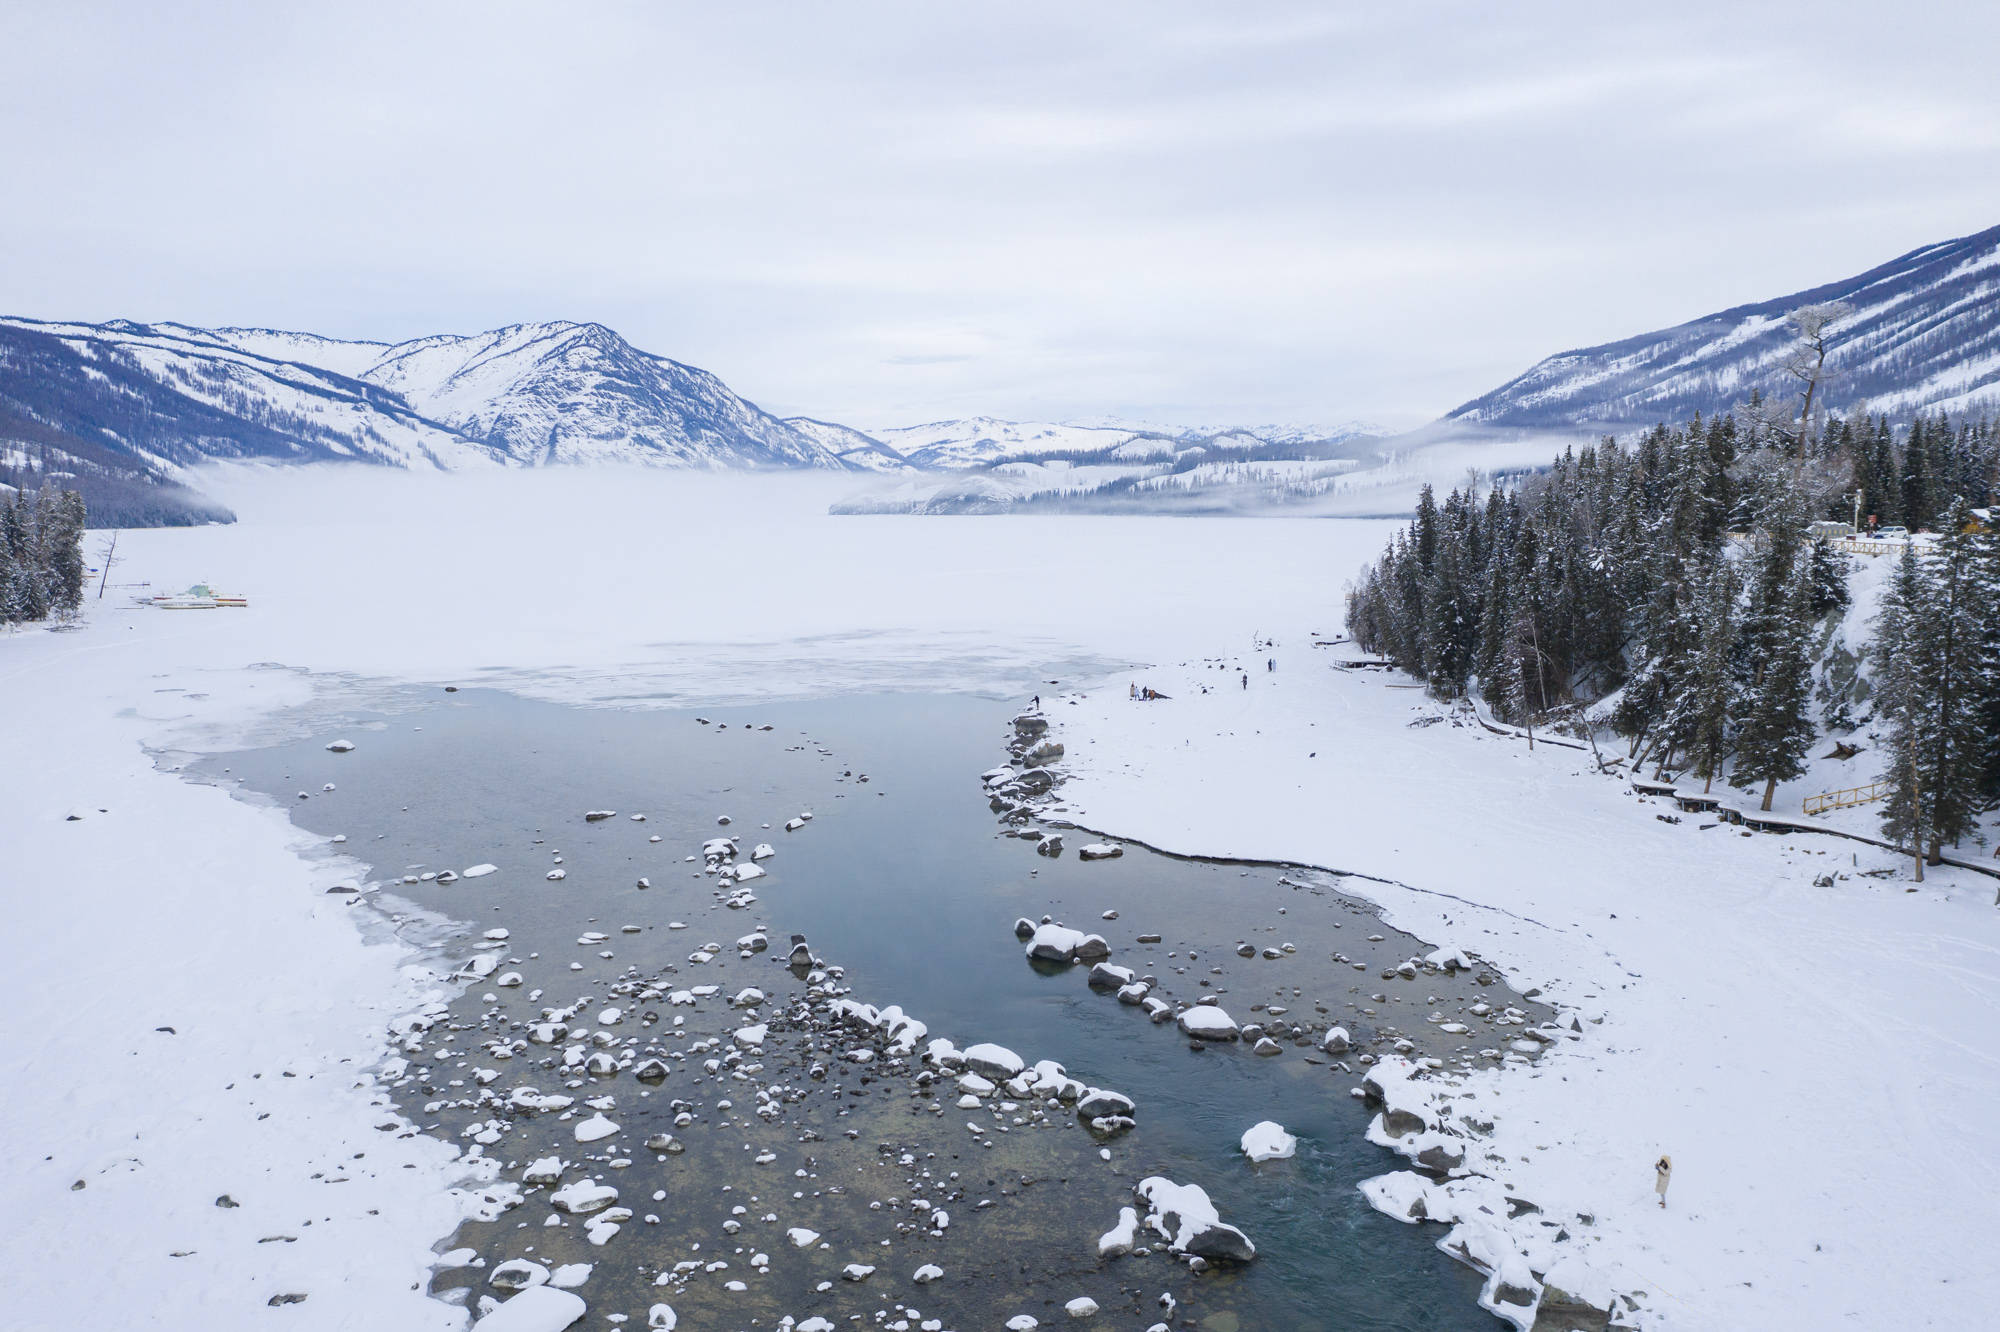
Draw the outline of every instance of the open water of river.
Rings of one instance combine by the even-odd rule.
[[[1350,1093],[1359,1075],[1317,1051],[1317,1034],[1337,1021],[1367,1050],[1404,1035],[1439,1053],[1438,1016],[1473,1025],[1472,1044],[1501,1043],[1468,1009],[1519,1001],[1476,975],[1383,977],[1426,946],[1387,927],[1325,874],[1170,858],[1130,846],[1115,860],[1048,856],[1000,832],[977,775],[1003,761],[1011,708],[969,696],[864,696],[702,711],[584,709],[470,689],[330,721],[310,740],[209,758],[194,770],[291,804],[293,819],[372,867],[355,910],[428,910],[464,924],[443,946],[450,965],[485,955],[492,969],[398,1034],[403,1053],[384,1080],[411,1120],[494,1161],[497,1182],[519,1182],[530,1163],[557,1157],[561,1184],[614,1188],[580,1192],[577,1211],[553,1208],[550,1185],[524,1185],[521,1204],[441,1240],[440,1297],[477,1302],[502,1262],[525,1258],[589,1302],[583,1328],[646,1327],[649,1317],[703,1332],[795,1326],[997,1329],[1022,1314],[1062,1325],[1069,1300],[1096,1300],[1095,1326],[1231,1329],[1483,1329],[1499,1325],[1473,1303],[1479,1280],[1435,1249],[1428,1234],[1370,1210],[1355,1185],[1403,1163],[1362,1140],[1369,1113]],[[963,1089],[875,1033],[825,1017],[835,993],[879,1007],[896,1005],[960,1047],[991,1041],[1134,1100],[1136,1128],[1102,1140],[1059,1102]],[[1168,1001],[1215,995],[1237,1021],[1307,1028],[1266,1058],[1237,1043],[1205,1048],[1084,982],[1087,969],[1030,966],[1012,925],[1045,916],[1106,936],[1114,963],[1153,977]],[[1200,1185],[1257,1247],[1256,1261],[1197,1273],[1142,1234],[1140,1253],[1100,1260],[1097,1245],[1144,1176]],[[714,836],[739,838],[739,864],[769,842],[764,877],[726,884],[698,858]],[[1264,1119],[1298,1136],[1294,1158],[1252,1166],[1237,1140]],[[496,872],[445,884],[422,875],[484,864]],[[786,966],[793,933],[806,936],[815,965]],[[602,1120],[606,1136],[581,1141],[578,1127]]]

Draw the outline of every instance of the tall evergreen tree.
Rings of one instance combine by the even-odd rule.
[[[1923,881],[1924,847],[1930,839],[1933,822],[1921,765],[1931,714],[1925,695],[1922,654],[1917,645],[1929,607],[1928,589],[1913,546],[1905,546],[1883,598],[1871,651],[1874,660],[1877,714],[1888,730],[1882,751],[1888,765],[1880,779],[1890,787],[1882,808],[1881,822],[1886,837],[1911,846],[1917,880]]]
[[[1699,648],[1679,713],[1686,733],[1687,754],[1694,774],[1704,779],[1704,790],[1709,791],[1727,756],[1730,718],[1736,689],[1732,666],[1738,626],[1735,608],[1739,587],[1734,563],[1721,559],[1709,570],[1696,610]]]
[[[1472,670],[1478,625],[1475,584],[1464,532],[1447,524],[1440,535],[1425,597],[1425,620],[1422,633],[1423,673],[1435,695],[1452,700],[1464,694]]]

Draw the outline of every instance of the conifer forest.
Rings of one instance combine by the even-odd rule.
[[[1994,491],[2000,432],[1992,422],[1918,417],[1899,430],[1886,419],[1831,420],[1816,433],[1771,426],[1754,402],[1748,410],[1653,429],[1628,447],[1612,439],[1562,453],[1545,472],[1450,492],[1440,504],[1426,488],[1413,520],[1348,590],[1346,621],[1356,643],[1418,676],[1439,699],[1482,698],[1500,720],[1597,737],[1607,729],[1624,738],[1633,770],[1748,788],[1769,808],[1775,786],[1801,775],[1820,735],[1872,728],[1889,795],[1883,803],[1884,833],[1937,859],[1945,846],[1976,835],[1976,818],[2000,797],[2000,537],[1984,508]],[[1851,594],[1841,536],[1858,516],[1861,531],[1903,528],[1918,536],[1900,541],[1862,671],[1837,682],[1819,667]]]
[[[86,523],[85,503],[79,492],[46,486],[36,491],[16,490],[0,497],[0,624],[33,621],[75,614],[82,601],[85,579],[82,541]]]

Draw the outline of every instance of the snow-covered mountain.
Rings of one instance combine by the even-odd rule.
[[[1169,460],[1189,446],[1236,448],[1300,447],[1336,445],[1380,431],[1359,422],[1333,427],[1286,425],[1247,427],[1230,425],[1194,427],[1136,422],[1105,416],[1070,422],[1011,421],[986,415],[880,430],[875,435],[917,467],[929,470],[965,470],[1016,461],[1057,459],[1135,462]]]
[[[857,429],[808,417],[785,417],[785,423],[831,452],[845,466],[852,470],[879,472],[902,472],[914,470],[913,465],[898,451],[880,440]]]
[[[873,487],[834,506],[841,513],[986,514],[1009,512],[1230,513],[1314,503],[1343,488],[1347,477],[1373,458],[1379,438],[1357,427],[1329,430],[1271,427],[1272,440],[1258,430],[1235,428],[1206,433],[1186,428],[1096,424],[1013,422],[982,417],[879,432],[907,447],[909,460],[928,468]]]
[[[443,335],[390,345],[263,329],[202,329],[179,324],[63,323],[0,318],[0,408],[168,469],[220,458],[311,461],[334,459],[449,469],[492,465],[612,462],[701,468],[845,468],[834,449],[743,399],[707,371],[641,351],[601,324],[562,322],[517,325],[472,336]]]
[[[1046,422],[1016,422],[988,416],[976,416],[877,431],[877,436],[919,469],[952,470],[984,466],[1019,457],[1103,453],[1131,442],[1143,433],[1131,427],[1065,425]]]
[[[1782,365],[1794,338],[1785,315],[1803,305],[1844,300],[1854,312],[1833,326],[1826,402],[1835,411],[1871,410],[1905,417],[1919,410],[1962,412],[2000,405],[2000,226],[1970,236],[1924,247],[1854,277],[1760,303],[1741,306],[1660,331],[1549,357],[1515,379],[1451,412],[1445,420],[1508,427],[1630,427],[1725,410],[1761,393],[1791,398],[1799,386]]]

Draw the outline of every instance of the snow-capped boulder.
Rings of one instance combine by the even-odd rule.
[[[1099,1088],[1090,1088],[1077,1100],[1076,1109],[1079,1116],[1088,1119],[1110,1116],[1131,1117],[1135,1111],[1135,1103],[1125,1095]]]
[[[1001,1080],[1010,1079],[1020,1074],[1026,1066],[1022,1058],[1010,1049],[991,1043],[980,1043],[966,1048],[962,1054],[963,1063],[974,1072]]]
[[[1616,1294],[1609,1280],[1576,1254],[1565,1254],[1549,1266],[1542,1278],[1543,1291],[1537,1307],[1537,1318],[1556,1326],[1603,1326],[1608,1321]]]
[[[1428,965],[1448,972],[1455,970],[1471,970],[1473,965],[1465,950],[1456,947],[1446,946],[1437,949],[1426,955],[1423,960]]]
[[[604,1209],[616,1201],[619,1192],[613,1187],[587,1180],[578,1180],[551,1193],[549,1203],[559,1211],[574,1215],[584,1215]]]
[[[1197,1005],[1180,1012],[1176,1022],[1183,1033],[1195,1039],[1225,1041],[1238,1039],[1239,1028],[1224,1010],[1215,1005]]]
[[[1087,861],[1122,857],[1122,846],[1114,843],[1100,842],[1084,845],[1078,852],[1079,858]]]
[[[1391,1056],[1378,1061],[1362,1079],[1362,1088],[1366,1103],[1380,1108],[1382,1128],[1388,1137],[1397,1138],[1433,1127],[1434,1116],[1429,1095],[1423,1087],[1413,1082],[1418,1067],[1406,1058]]]
[[[1064,748],[1061,743],[1052,739],[1044,738],[1027,749],[1022,756],[1023,763],[1030,768],[1038,768],[1057,761],[1064,756]]]
[[[597,1113],[575,1125],[574,1132],[574,1140],[580,1143],[588,1143],[613,1136],[620,1131],[620,1127],[601,1113]]]
[[[1098,1251],[1101,1258],[1130,1254],[1136,1246],[1139,1217],[1133,1208],[1121,1207],[1118,1224],[1098,1239]]]
[[[1134,974],[1130,969],[1100,962],[1093,966],[1087,980],[1088,987],[1094,990],[1116,991],[1133,982]]]
[[[1136,1192],[1149,1206],[1146,1224],[1167,1240],[1172,1250],[1216,1261],[1244,1263],[1255,1258],[1255,1247],[1241,1231],[1220,1221],[1219,1215],[1207,1193],[1197,1185],[1181,1185],[1158,1175],[1141,1180]]]
[[[573,1293],[544,1285],[537,1285],[523,1290],[474,1323],[471,1332],[562,1332],[585,1314],[587,1307],[584,1301]]]
[[[1290,1158],[1296,1153],[1297,1139],[1276,1122],[1266,1120],[1258,1123],[1244,1133],[1240,1141],[1241,1149],[1253,1163]]]
[[[1082,932],[1054,923],[1045,923],[1036,927],[1026,946],[1026,955],[1030,960],[1061,963],[1075,961],[1079,951],[1090,937]]]
[[[541,1264],[525,1259],[514,1259],[497,1264],[489,1274],[488,1282],[497,1289],[516,1291],[547,1283],[550,1278],[549,1269]]]

